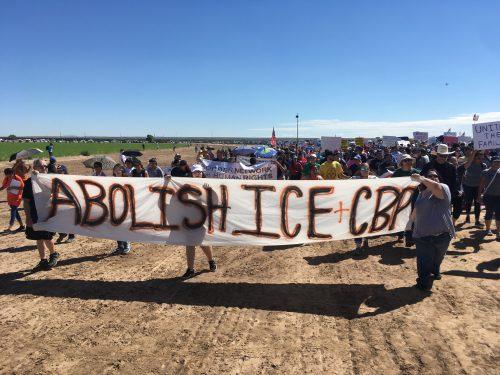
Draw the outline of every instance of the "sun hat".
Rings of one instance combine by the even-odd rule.
[[[313,153],[312,153],[307,157],[312,158],[317,158],[317,155]]]
[[[191,171],[194,172],[202,172],[204,171],[203,167],[199,164],[195,164],[191,167]]]
[[[436,150],[436,154],[439,155],[449,155],[453,153],[451,152],[449,152],[448,146],[445,144],[438,144]]]
[[[459,165],[462,165],[466,163],[467,161],[467,157],[463,156],[462,156],[460,157],[459,157],[457,161]]]
[[[362,159],[360,155],[355,155],[353,159],[360,160],[361,162]]]

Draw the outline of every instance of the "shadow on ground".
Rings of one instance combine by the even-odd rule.
[[[405,263],[404,259],[410,259],[415,257],[415,250],[407,247],[396,247],[395,245],[398,241],[392,241],[386,243],[364,249],[359,253],[355,250],[344,252],[335,252],[330,254],[319,256],[304,257],[308,264],[313,266],[325,263],[338,263],[349,259],[360,260],[368,258],[370,256],[376,256],[380,257],[379,263],[387,265],[400,265]]]
[[[479,252],[481,248],[481,244],[488,243],[492,242],[496,240],[494,236],[489,237],[485,237],[485,230],[474,230],[476,231],[471,231],[469,236],[461,238],[457,241],[452,244],[456,249],[465,250],[471,247],[474,253]]]
[[[61,279],[21,280],[4,280],[0,286],[0,295],[31,295],[49,297],[110,300],[132,302],[132,301],[200,306],[219,306],[325,315],[354,319],[386,313],[421,301],[429,295],[411,287],[404,287],[387,290],[383,284],[272,284],[250,283],[216,283],[196,282],[192,279],[188,282],[184,282],[177,278],[172,279],[157,279],[141,281],[112,281]],[[362,304],[373,310],[362,314],[359,311]]]
[[[37,250],[37,246],[35,245],[25,245],[23,246],[15,247],[11,247],[3,249],[0,249],[0,253],[17,253],[27,251]]]

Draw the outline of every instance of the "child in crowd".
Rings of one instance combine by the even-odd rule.
[[[25,228],[21,217],[19,213],[19,207],[22,200],[22,196],[24,185],[23,179],[15,174],[12,168],[6,168],[4,171],[5,176],[0,189],[1,190],[7,189],[7,201],[9,205],[10,209],[10,217],[9,226],[6,232],[11,232],[16,219],[20,226],[15,232],[24,231]]]

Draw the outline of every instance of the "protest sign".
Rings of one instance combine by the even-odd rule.
[[[458,143],[458,137],[456,136],[443,136],[443,143],[449,146],[453,146],[453,145]]]
[[[356,139],[355,137],[355,142],[356,146],[364,147],[365,143],[364,142],[364,138],[362,137],[357,137]]]
[[[260,163],[250,166],[239,162],[235,163],[214,161],[210,160],[202,159],[201,164],[204,168],[204,171],[207,178],[232,179],[257,180],[262,180],[277,179],[277,166],[271,162]]]
[[[415,141],[420,143],[424,143],[428,142],[428,132],[422,132],[416,131],[414,132],[413,133],[413,137]]]
[[[341,139],[341,149],[345,151],[348,149],[349,145],[349,140],[347,139]]]
[[[448,132],[444,132],[443,135],[444,136],[455,137],[457,136],[457,132],[447,131]]]
[[[498,122],[479,123],[473,125],[473,130],[474,148],[477,150],[495,149],[500,148],[500,121]]]
[[[342,138],[340,137],[334,137],[322,136],[321,139],[321,150],[323,151],[328,150],[332,151],[339,150],[343,147],[341,146],[342,142]]]
[[[301,181],[270,180],[266,181],[221,180],[186,178],[172,178],[168,180],[156,178],[101,177],[47,174],[39,174],[32,177],[34,196],[38,217],[35,229],[123,241],[166,243],[185,245],[232,245],[278,245],[306,243],[382,235],[403,231],[409,218],[412,193],[416,184],[408,177],[385,179]]]
[[[386,147],[391,147],[397,145],[398,140],[399,142],[399,137],[395,136],[383,136],[382,139],[382,145]]]

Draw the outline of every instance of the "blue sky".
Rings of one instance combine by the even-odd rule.
[[[449,128],[470,133],[471,115],[476,112],[485,120],[500,120],[500,29],[498,25],[500,1],[404,1],[263,1],[62,1],[0,1],[0,134],[143,135],[149,133],[165,136],[268,136],[275,125],[278,137],[294,135],[295,113],[301,114],[301,136],[341,135],[350,136],[405,135],[416,129],[438,134]]]

